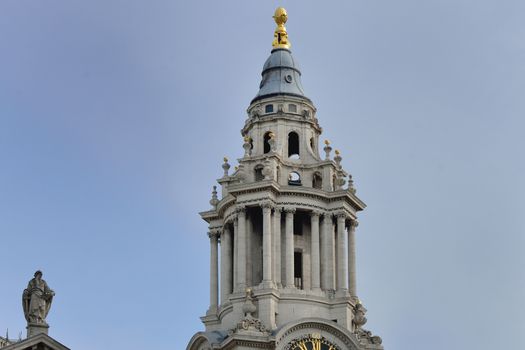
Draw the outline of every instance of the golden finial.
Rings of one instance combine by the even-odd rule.
[[[330,141],[329,140],[325,140],[324,143],[326,146],[330,145]]]
[[[335,152],[336,155],[339,155],[340,153],[340,151],[336,149]]]
[[[273,48],[283,48],[288,49],[291,45],[289,41],[285,26],[284,25],[287,21],[288,17],[287,16],[287,12],[283,7],[278,7],[275,12],[273,17],[277,25],[274,34],[274,39],[272,43]]]
[[[224,157],[223,160],[226,164],[228,162],[228,158],[226,157]]]

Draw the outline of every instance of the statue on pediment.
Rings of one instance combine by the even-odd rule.
[[[30,280],[26,289],[24,290],[22,300],[24,315],[28,323],[33,324],[38,324],[47,326],[46,319],[52,303],[53,298],[55,294],[54,291],[49,288],[46,282],[42,278],[43,273],[39,270],[34,273],[34,278]]]

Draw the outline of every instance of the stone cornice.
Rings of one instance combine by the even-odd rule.
[[[322,129],[318,124],[317,120],[313,119],[305,119],[303,115],[290,114],[285,112],[281,113],[277,112],[272,114],[266,115],[261,116],[256,119],[250,118],[245,125],[241,131],[243,135],[247,134],[251,128],[258,124],[273,123],[278,120],[283,120],[297,122],[303,124],[308,124],[315,129],[318,133],[322,133]]]

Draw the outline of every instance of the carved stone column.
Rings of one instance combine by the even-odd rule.
[[[226,224],[223,229],[223,232],[220,239],[221,253],[221,272],[220,270],[221,278],[221,299],[221,304],[224,304],[228,299],[228,295],[232,293],[232,245],[231,232],[229,224]]]
[[[233,222],[233,230],[234,228],[233,235],[233,289],[236,290],[237,286],[237,281],[238,259],[238,220],[236,215]]]
[[[281,273],[281,212],[282,208],[276,207],[274,211],[273,220],[274,221],[272,242],[273,248],[273,257],[272,262],[273,260],[274,273],[273,271],[274,276],[273,278],[278,288],[282,286]]]
[[[314,290],[320,290],[320,252],[319,229],[319,220],[320,212],[312,211],[310,215],[311,215],[311,288]]]
[[[323,222],[321,226],[321,275],[322,279],[321,282],[321,286],[323,290],[334,290],[334,267],[333,240],[333,225],[332,218],[329,213],[324,214]]]
[[[273,206],[270,202],[266,202],[261,204],[263,215],[263,285],[266,287],[270,287],[272,284],[272,243],[271,214]]]
[[[337,266],[337,292],[346,292],[348,289],[348,260],[347,235],[345,229],[346,225],[346,217],[347,217],[345,213],[339,213],[337,216],[337,255],[338,259]]]
[[[216,313],[218,304],[218,239],[220,232],[217,228],[209,231],[210,245],[210,304],[208,313]]]
[[[247,241],[246,232],[246,209],[243,205],[237,208],[238,228],[238,242],[237,255],[237,281],[236,290],[240,292],[245,290],[246,286],[246,239]]]
[[[351,220],[348,229],[348,254],[349,286],[349,290],[350,294],[353,298],[357,298],[356,287],[356,252],[355,235],[355,231],[359,223],[355,220]]]
[[[285,208],[286,215],[285,228],[285,287],[290,288],[294,288],[294,234],[293,230],[294,226],[294,218],[295,208]]]

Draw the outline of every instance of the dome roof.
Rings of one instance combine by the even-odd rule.
[[[267,97],[279,95],[290,95],[304,98],[309,100],[304,94],[304,93],[301,81],[301,73],[297,63],[288,49],[277,48],[273,50],[270,56],[266,61],[263,67],[262,78],[260,85],[260,90],[252,101],[252,103],[260,99]]]

